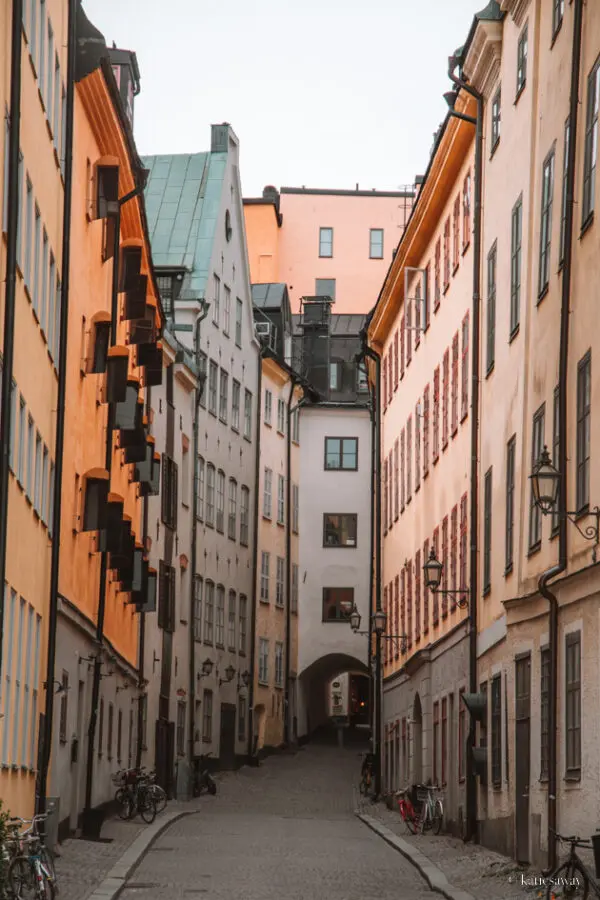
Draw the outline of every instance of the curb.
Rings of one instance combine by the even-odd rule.
[[[449,900],[477,900],[473,895],[449,883],[444,873],[419,850],[401,839],[389,829],[370,816],[356,811],[356,816],[373,831],[414,865],[428,884],[431,890],[435,891]]]
[[[169,813],[143,830],[132,843],[96,889],[89,895],[88,900],[116,900],[126,884],[127,880],[157,838],[176,821],[193,814],[198,810],[188,810]]]

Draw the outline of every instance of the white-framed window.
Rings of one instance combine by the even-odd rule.
[[[272,516],[272,479],[273,473],[271,469],[266,467],[264,471],[263,500],[263,517],[270,519]]]
[[[249,540],[249,488],[246,486],[242,486],[241,491],[240,518],[240,544],[244,546],[248,546]]]
[[[298,609],[299,579],[299,567],[297,563],[292,563],[291,580],[291,590],[290,607],[292,613],[297,613]]]
[[[260,684],[267,685],[268,683],[268,665],[269,643],[268,639],[260,638],[259,641],[259,665],[258,678]]]
[[[205,459],[201,456],[197,456],[197,490],[198,494],[197,499],[197,517],[201,522],[204,518],[205,498]]]
[[[235,335],[235,342],[237,347],[241,348],[242,344],[242,314],[243,306],[242,301],[238,298],[236,298],[236,312]]]
[[[331,258],[333,255],[333,227],[320,227],[319,234],[319,257],[326,258]]]
[[[282,475],[278,475],[278,489],[277,512],[277,520],[278,524],[284,524],[285,520],[285,477]]]
[[[280,606],[284,606],[284,595],[285,573],[285,558],[277,556],[276,565],[276,605]]]
[[[225,634],[225,590],[223,585],[217,585],[216,596],[217,600],[216,605],[215,643],[218,648],[224,646]]]
[[[193,625],[194,629],[194,640],[200,643],[202,636],[202,604],[203,580],[201,576],[195,576],[194,581],[194,621]]]
[[[209,364],[208,383],[208,409],[211,414],[215,416],[217,415],[217,399],[218,389],[217,385],[218,377],[218,366],[214,361],[210,360]]]
[[[219,411],[219,415],[220,421],[226,424],[227,422],[228,408],[228,387],[229,377],[227,372],[221,368],[220,373]]]
[[[270,567],[270,553],[267,551],[261,551],[261,574],[260,597],[261,601],[265,602],[269,602],[269,589]]]
[[[247,599],[245,595],[240,594],[239,601],[238,619],[239,623],[238,636],[238,647],[240,655],[244,655],[246,651],[247,614]]]
[[[224,531],[224,516],[225,494],[225,473],[220,469],[217,473],[216,498],[216,529],[223,534]]]
[[[215,501],[215,468],[213,464],[208,463],[206,469],[206,512],[205,521],[207,526],[214,527]]]
[[[299,533],[299,485],[295,484],[292,484],[292,531],[297,534]]]
[[[272,422],[272,392],[268,389],[265,390],[264,405],[264,421],[265,425],[271,426]]]
[[[35,454],[35,477],[34,500],[34,508],[37,514],[41,516],[42,480],[42,439],[39,431],[36,431]]]
[[[19,444],[17,468],[17,477],[20,484],[23,485],[25,472],[25,447],[27,432],[26,424],[27,420],[26,411],[26,403],[23,395],[20,395],[19,416]]]
[[[297,444],[301,443],[300,442],[299,419],[299,411],[297,407],[291,414],[291,419],[292,441]]]
[[[369,257],[372,259],[383,259],[383,252],[384,230],[380,228],[371,228],[370,231]]]
[[[280,687],[283,686],[283,652],[284,646],[282,642],[276,642],[275,647],[275,684]]]
[[[231,290],[226,284],[224,287],[224,298],[223,321],[223,333],[228,337],[230,333],[231,307]]]
[[[279,398],[278,400],[277,421],[277,429],[280,434],[285,434],[286,407],[286,403],[283,399]]]
[[[221,284],[220,279],[215,273],[213,279],[213,323],[218,327],[220,323],[220,288]]]
[[[237,534],[237,483],[235,479],[230,478],[229,483],[229,500],[228,523],[228,537],[232,540],[236,540]]]
[[[252,422],[252,393],[246,389],[245,392],[244,419],[244,437],[250,441],[251,440]]]
[[[214,638],[214,596],[215,586],[212,581],[206,581],[205,586],[204,630],[204,643],[212,646]]]
[[[232,383],[232,398],[231,425],[233,430],[239,433],[240,421],[240,407],[241,387],[240,382],[233,378]]]

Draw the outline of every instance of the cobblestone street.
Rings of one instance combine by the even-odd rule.
[[[412,865],[355,817],[353,784],[357,779],[361,763],[356,752],[325,746],[309,746],[295,755],[270,757],[259,769],[244,768],[222,778],[216,798],[203,797],[197,804],[197,811],[175,822],[160,835],[128,879],[121,896],[126,900],[152,900],[201,896],[217,900],[268,900],[275,897],[338,900],[424,900],[435,896]],[[65,843],[58,868],[61,881],[61,900],[84,900],[102,878],[114,860],[115,851],[140,829],[126,822],[113,827],[120,833],[112,844],[93,844],[75,841]],[[194,808],[180,803],[180,809]],[[111,822],[106,832],[113,834]],[[81,874],[77,885],[77,868]]]

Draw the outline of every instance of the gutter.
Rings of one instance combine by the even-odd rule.
[[[256,436],[255,467],[255,482],[253,520],[253,563],[252,568],[253,574],[251,620],[250,671],[251,675],[248,692],[248,758],[252,759],[254,755],[254,688],[256,645],[256,612],[257,604],[258,540],[259,499],[260,451],[262,400],[262,363],[264,355],[264,349],[261,344],[258,354],[257,401]]]
[[[146,613],[143,609],[140,613],[139,634],[138,669],[138,688],[140,692],[138,699],[137,719],[136,768],[140,768],[143,749],[143,741],[144,709],[147,696],[144,684],[145,676],[145,641]],[[149,495],[145,494],[143,502],[142,540],[145,552],[148,534],[149,514]],[[151,404],[151,387],[146,387],[146,413],[150,422]]]
[[[64,183],[61,273],[62,277],[56,431],[55,441],[54,502],[52,514],[52,536],[47,655],[45,688],[46,692],[44,722],[39,737],[42,750],[36,805],[37,814],[43,814],[46,810],[46,798],[53,732],[54,692],[60,563],[64,442],[68,360],[67,355],[69,312],[72,199],[74,112],[76,37],[76,18],[77,0],[69,0],[68,17],[68,29],[64,166]]]
[[[556,867],[557,794],[558,664],[558,623],[559,609],[556,595],[549,587],[549,582],[566,570],[568,554],[567,531],[567,463],[567,389],[573,234],[574,216],[574,200],[577,124],[583,15],[583,0],[574,0],[574,20],[570,96],[565,222],[565,236],[560,323],[558,398],[558,425],[559,429],[558,468],[560,475],[558,500],[559,542],[558,563],[541,574],[538,583],[539,593],[549,602],[549,648],[550,658],[548,736],[548,811],[547,818],[548,866],[551,871]]]
[[[3,588],[0,592],[0,625],[3,636],[4,630],[4,593],[8,528],[8,506],[10,435],[14,425],[11,421],[12,378],[13,372],[17,266],[17,252],[19,209],[19,180],[18,176],[20,149],[22,34],[23,0],[13,0],[12,7],[10,93],[8,160],[7,231],[7,253],[6,260],[3,356],[3,371],[0,406],[0,582]],[[0,639],[0,671],[2,664],[2,642]]]

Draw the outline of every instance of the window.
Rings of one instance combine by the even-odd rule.
[[[237,380],[233,379],[232,384],[232,417],[231,421],[232,429],[239,433],[240,421],[240,405],[241,385]]]
[[[228,524],[228,537],[232,540],[236,540],[237,534],[237,483],[234,479],[230,478],[229,483],[229,501]]]
[[[450,520],[450,589],[455,592],[457,588],[457,553],[458,531],[458,506],[456,505],[452,508]],[[456,607],[456,596],[451,596],[451,607],[453,611]]]
[[[501,89],[499,86],[493,98],[491,109],[491,153],[493,154],[498,144],[500,138],[501,124]]]
[[[16,443],[18,439],[17,432],[17,385],[14,377],[11,381],[10,402],[10,432],[9,455],[9,463],[10,469],[14,474]]]
[[[335,301],[336,289],[336,279],[316,279],[315,284],[315,294],[319,297],[327,297]]]
[[[231,590],[229,592],[228,609],[228,647],[230,651],[235,652],[236,648],[236,595],[235,591]]]
[[[228,337],[230,333],[231,311],[231,290],[228,286],[224,286],[223,333]]]
[[[264,403],[264,421],[265,425],[271,426],[272,422],[272,398],[273,400],[272,392],[266,388],[265,392]]]
[[[438,784],[439,767],[438,769],[439,761],[439,755],[438,751],[439,743],[439,702],[435,701],[433,705],[433,780],[434,784]]]
[[[47,317],[48,299],[49,262],[49,247],[48,236],[45,228],[43,229],[42,252],[42,278],[41,301],[41,307],[39,313],[40,326],[44,330],[46,326]]]
[[[26,405],[24,397],[20,394],[19,409],[19,439],[17,478],[20,484],[24,485],[25,461],[26,422]]]
[[[384,233],[383,229],[373,228],[370,231],[370,248],[369,255],[371,259],[383,259],[383,239]]]
[[[200,405],[204,408],[206,408],[206,394],[204,389],[207,375],[207,355],[203,351],[199,351],[198,358],[198,367],[199,375],[203,376],[204,380],[202,383],[200,395]]]
[[[566,767],[567,775],[579,776],[581,767],[581,638],[580,631],[566,634],[565,676],[566,686],[566,700],[565,704],[566,720]]]
[[[406,463],[405,440],[405,431],[404,427],[401,431],[400,440],[400,504],[401,512],[404,511],[406,502]]]
[[[218,368],[217,364],[212,359],[209,363],[208,392],[208,406],[209,412],[216,417],[217,411],[217,390]]]
[[[268,661],[269,641],[264,638],[259,638],[259,655],[258,678],[259,683],[263,685],[268,685]]]
[[[552,30],[553,37],[555,37],[561,27],[564,13],[564,0],[553,0]]]
[[[590,425],[591,403],[591,352],[589,351],[578,364],[577,383],[577,454],[576,508],[578,512],[585,510],[589,504],[590,470]]]
[[[464,781],[466,772],[466,718],[466,711],[462,696],[464,693],[464,688],[461,688],[459,692],[458,725],[458,773],[459,781]]]
[[[448,722],[447,708],[448,704],[447,697],[444,697],[441,702],[441,780],[442,786],[445,786],[447,782],[447,744]]]
[[[244,437],[250,441],[251,439],[252,417],[252,393],[246,389],[245,392],[244,417]]]
[[[412,359],[412,304],[409,300],[406,307],[405,329],[406,333],[405,335],[406,351],[406,366],[408,367]]]
[[[543,404],[536,412],[533,417],[532,436],[532,452],[531,465],[532,469],[539,459],[544,445],[545,405]],[[529,531],[529,551],[537,549],[541,541],[541,529],[542,522],[541,518],[542,514],[539,508],[534,501],[533,491],[531,489],[530,500]]]
[[[383,367],[383,401],[384,413],[387,408],[388,398],[388,375],[387,356],[384,356],[382,361]],[[331,381],[331,375],[330,377],[330,383]]]
[[[351,610],[354,603],[354,588],[348,587],[325,587],[323,590],[323,622],[333,621],[348,622],[348,612]]]
[[[211,742],[212,738],[212,719],[213,697],[212,691],[208,690],[204,690],[203,697],[203,742]]]
[[[554,388],[553,403],[553,427],[552,450],[552,463],[558,470],[559,462],[559,441],[560,437],[559,420],[559,391],[558,386]],[[551,533],[553,536],[558,533],[559,523],[559,519],[558,508],[559,504],[560,484],[557,499],[557,504],[552,514],[552,520]]]
[[[450,217],[448,217],[444,225],[443,240],[443,291],[445,293],[449,286],[450,278],[450,234],[451,228]]]
[[[501,693],[501,675],[499,674],[492,678],[491,683],[491,776],[494,787],[500,787],[502,778],[501,755],[502,714]]]
[[[41,216],[39,208],[36,203],[35,208],[34,237],[34,257],[33,294],[32,298],[33,308],[37,315],[39,309],[40,299],[40,264],[42,236]]]
[[[26,495],[30,501],[33,497],[33,482],[34,448],[34,423],[32,418],[29,414],[28,418],[27,441],[27,472]]]
[[[549,282],[552,215],[552,204],[554,180],[554,151],[550,152],[543,165],[542,189],[540,243],[539,268],[539,279],[538,288],[540,296],[545,292]]]
[[[420,640],[421,620],[421,551],[417,550],[415,556],[415,641]],[[392,614],[391,627],[392,633],[398,633],[395,627],[397,625]],[[391,583],[389,592],[391,603],[393,590]]]
[[[495,241],[487,257],[487,352],[486,373],[490,374],[494,366],[495,360],[495,330],[496,308],[496,282],[497,260],[497,244]]]
[[[449,437],[449,415],[449,388],[450,366],[449,349],[446,349],[443,356],[442,379],[442,450],[446,449]]]
[[[393,453],[393,517],[395,521],[399,518],[399,439],[397,438],[394,444]]]
[[[42,441],[40,433],[36,430],[35,455],[35,477],[34,500],[34,508],[37,514],[41,516],[41,492],[42,462]]]
[[[325,470],[351,470],[356,471],[358,468],[358,438],[349,438],[325,437]]]
[[[25,217],[26,222],[25,229],[25,249],[24,280],[31,296],[32,284],[31,278],[32,274],[31,268],[33,240],[32,235],[34,210],[33,189],[32,184],[28,176],[26,182],[26,194]]]
[[[277,523],[283,525],[285,521],[285,479],[283,475],[278,475],[278,488],[277,511]]]
[[[412,496],[412,417],[409,416],[406,427],[406,445],[407,449],[406,470],[406,492],[407,504],[411,502]]]
[[[185,756],[185,734],[186,712],[186,702],[179,700],[177,703],[176,738],[176,751],[178,756]]]
[[[208,462],[206,469],[206,524],[210,527],[214,527],[215,499],[215,466]]]
[[[299,428],[299,411],[297,407],[291,414],[292,440],[294,443],[299,444],[300,433]],[[360,385],[359,388],[360,391]],[[368,385],[367,388],[368,391]]]
[[[276,559],[276,604],[278,606],[283,607],[284,603],[285,566],[285,559],[278,556]]]
[[[247,599],[245,595],[240,594],[239,603],[239,630],[238,634],[239,646],[239,651],[240,655],[245,655],[246,649],[247,610]]]
[[[291,574],[292,578],[291,589],[291,602],[290,604],[292,613],[297,613],[298,611],[299,576],[299,567],[297,563],[292,563],[292,569]]]
[[[216,491],[216,528],[220,533],[224,533],[224,512],[225,490],[225,475],[222,470],[218,470],[217,474]]]
[[[264,471],[263,498],[263,517],[270,519],[272,515],[272,477],[273,473],[270,468],[265,468]]]
[[[104,723],[104,701],[101,697],[99,705],[98,728],[98,757],[101,758],[103,753]]]
[[[66,743],[67,739],[68,709],[69,676],[67,671],[63,670],[61,682],[62,688],[60,707],[59,724],[59,739],[61,743]],[[25,717],[25,730],[27,727],[26,715]]]
[[[428,383],[425,387],[423,394],[423,475],[424,479],[428,475],[429,469],[429,425],[430,403],[430,386]]]
[[[455,200],[453,214],[453,267],[455,271],[458,266],[460,254],[460,210],[461,202],[459,193]]]
[[[176,604],[175,589],[175,569],[161,561],[159,565],[158,606],[158,627],[169,633],[173,633],[175,629],[175,608]]]
[[[329,514],[325,513],[323,519],[323,547],[350,547],[355,548],[357,545],[357,514]]]
[[[483,590],[485,595],[490,590],[491,584],[491,560],[492,538],[492,467],[486,473],[484,477],[484,548],[483,571]]]
[[[42,97],[45,97],[45,86],[44,82],[45,74],[44,64],[45,56],[45,47],[47,28],[47,9],[45,0],[40,0],[40,26],[39,33],[40,39],[38,48],[37,69],[39,88]]]
[[[48,449],[44,444],[43,451],[42,476],[42,488],[41,511],[41,519],[46,525],[48,521],[48,479],[49,457],[49,453]]]
[[[275,647],[275,685],[279,687],[283,687],[283,652],[284,646],[282,642],[276,642]]]
[[[167,527],[173,529],[177,529],[177,509],[178,487],[178,467],[174,460],[163,453],[162,458],[161,516],[162,522]]]
[[[284,434],[286,430],[285,426],[286,420],[286,402],[282,399],[278,399],[277,424],[277,429],[279,433]]]
[[[548,777],[548,745],[549,723],[550,676],[550,650],[547,648],[542,648],[540,656],[541,676],[540,699],[541,708],[540,711],[541,732],[540,737],[540,775],[543,779]]]
[[[333,257],[333,228],[329,227],[321,227],[319,233],[319,257],[329,258]]]
[[[236,298],[236,312],[235,335],[235,342],[237,347],[241,348],[242,344],[242,314],[243,306],[242,301],[238,298]]]
[[[600,57],[596,62],[588,78],[588,88],[586,118],[585,147],[582,216],[582,221],[585,225],[594,212],[595,204],[595,176],[597,156],[598,126],[598,119],[600,95]]]
[[[522,195],[513,208],[511,216],[511,293],[510,316],[510,337],[514,335],[519,326],[520,320],[521,262],[522,234]]]
[[[269,588],[270,566],[270,553],[266,551],[261,551],[261,572],[260,595],[261,602],[269,602]]]
[[[293,533],[298,534],[299,532],[299,486],[296,484],[292,484],[292,529]]]
[[[406,334],[405,319],[403,315],[400,324],[400,379],[404,378],[405,366],[406,344]]]
[[[219,417],[222,422],[226,424],[227,423],[228,403],[228,373],[222,369],[220,371],[220,383],[219,406]]]
[[[562,188],[561,213],[560,243],[559,252],[559,263],[563,264],[564,258],[565,241],[566,231],[567,195],[568,169],[569,143],[570,133],[570,120],[567,118],[564,129],[563,148],[563,165]]]
[[[438,365],[434,371],[433,386],[433,463],[437,462],[439,455],[439,410],[440,388],[440,369]]]
[[[505,572],[512,571],[514,556],[514,524],[515,506],[514,502],[515,490],[516,439],[516,435],[513,435],[507,445],[506,476],[506,492],[505,513],[506,517],[505,532]]]
[[[223,585],[217,585],[216,594],[217,603],[216,604],[215,640],[215,646],[220,647],[224,647],[225,635],[225,590]]]
[[[214,639],[214,592],[215,588],[214,583],[210,581],[206,581],[205,586],[205,599],[204,622],[204,643],[212,646]]]
[[[467,507],[467,495],[466,493],[461,497],[460,512],[460,532],[459,555],[459,577],[460,581],[459,588],[466,591],[467,581],[467,524],[468,520]]]
[[[469,341],[469,314],[467,313],[463,319],[462,328],[462,361],[461,384],[461,421],[468,415],[468,403],[469,391],[468,387],[469,365],[468,359]]]
[[[213,323],[218,326],[220,321],[220,278],[215,274],[213,277]]]
[[[434,269],[434,313],[439,308],[441,295],[440,280],[441,241],[438,239],[435,246]]]
[[[194,581],[194,640],[198,642],[201,641],[202,625],[202,603],[203,581],[202,577],[198,576],[195,576]]]
[[[517,54],[517,72],[516,93],[517,99],[525,87],[527,75],[528,38],[528,29],[526,25],[518,39]]]
[[[442,617],[446,618],[448,614],[448,575],[449,571],[448,558],[448,536],[449,525],[448,516],[444,516],[442,523],[441,555],[440,559],[443,566],[441,588],[443,592],[441,598]]]
[[[458,411],[459,367],[459,334],[457,330],[453,338],[452,345],[452,361],[451,384],[451,434],[454,437],[458,429]]]
[[[241,491],[240,518],[240,544],[243,546],[248,546],[249,536],[249,490],[247,486],[242,486]]]
[[[463,253],[470,243],[471,221],[471,175],[468,171],[463,183],[463,234],[462,239]]]

